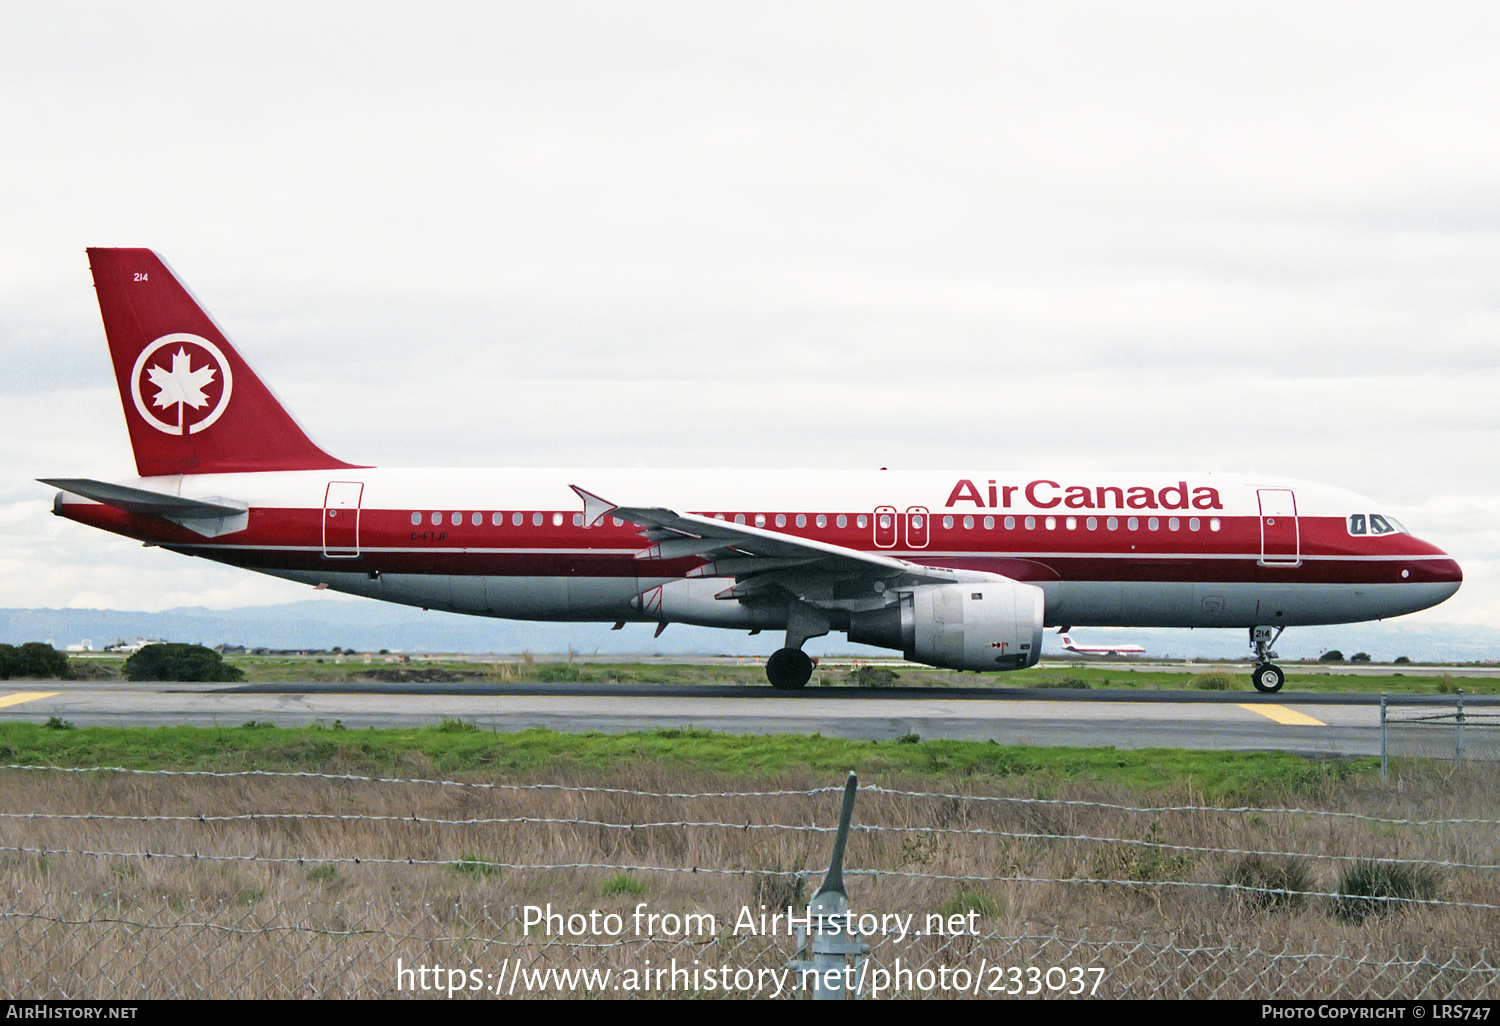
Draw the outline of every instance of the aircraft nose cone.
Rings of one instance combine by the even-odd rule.
[[[1434,562],[1432,569],[1436,581],[1451,583],[1455,592],[1463,580],[1463,573],[1458,563],[1450,557]]]

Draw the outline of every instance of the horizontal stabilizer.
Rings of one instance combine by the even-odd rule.
[[[204,536],[213,537],[245,529],[248,523],[248,504],[219,496],[208,499],[196,499],[162,493],[151,490],[88,479],[38,479],[43,483],[65,491],[130,513],[159,516]]]

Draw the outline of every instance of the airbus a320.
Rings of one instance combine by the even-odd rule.
[[[116,481],[53,477],[55,514],[162,548],[341,592],[432,609],[524,620],[674,623],[786,633],[765,669],[776,689],[800,689],[814,669],[803,644],[836,630],[853,642],[900,651],[908,660],[956,670],[1007,671],[1035,665],[1048,626],[1230,627],[1248,629],[1257,690],[1276,693],[1285,681],[1272,647],[1285,627],[1382,619],[1431,607],[1456,593],[1463,575],[1451,556],[1410,533],[1376,502],[1336,487],[1271,478],[1200,473],[1018,474],[982,469],[873,472],[590,469],[383,469],[337,460],[312,442],[159,256],[148,249],[89,249],[88,253],[137,471]]]

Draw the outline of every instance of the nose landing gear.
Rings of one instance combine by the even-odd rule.
[[[1283,631],[1285,627],[1251,627],[1250,632],[1250,642],[1255,651],[1256,665],[1252,673],[1252,682],[1258,693],[1273,694],[1280,691],[1285,681],[1284,671],[1270,661],[1277,656],[1271,649]]]

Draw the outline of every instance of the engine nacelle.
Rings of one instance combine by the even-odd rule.
[[[849,641],[902,650],[905,659],[956,670],[994,671],[1019,669],[1035,665],[1041,656],[1045,593],[1036,586],[1010,581],[919,586],[901,596],[899,602],[876,611],[852,614],[848,631]]]

